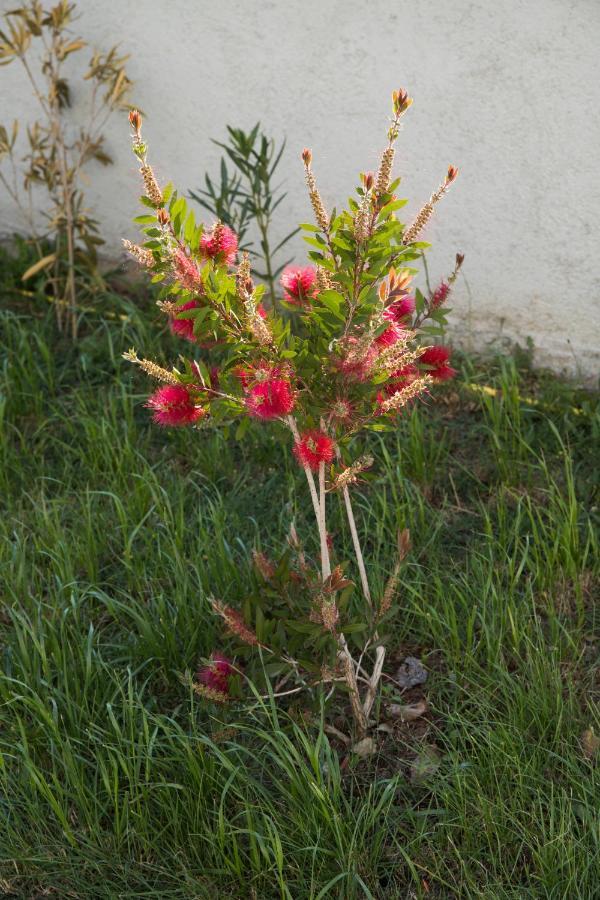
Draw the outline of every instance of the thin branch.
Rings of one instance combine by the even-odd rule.
[[[342,489],[345,505],[347,517],[350,529],[355,553],[359,570],[363,593],[371,611],[373,610],[372,600],[365,566],[353,512],[348,486],[344,485]],[[336,448],[337,459],[341,462],[341,454],[339,448]]]

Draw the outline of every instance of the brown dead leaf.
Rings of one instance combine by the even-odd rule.
[[[376,751],[376,743],[372,737],[365,737],[352,746],[352,751],[360,757],[364,758],[375,753]]]
[[[424,699],[413,704],[390,704],[386,707],[386,711],[389,716],[393,718],[398,718],[405,722],[413,721],[424,715],[428,710],[428,704]]]
[[[593,727],[590,727],[583,732],[581,736],[581,742],[583,753],[586,758],[591,760],[596,757],[600,748],[600,736],[595,734]]]

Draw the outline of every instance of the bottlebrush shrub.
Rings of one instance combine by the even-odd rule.
[[[373,459],[349,456],[350,440],[363,430],[394,428],[405,407],[454,374],[447,348],[429,343],[441,333],[446,320],[446,301],[463,260],[458,254],[453,274],[431,292],[411,291],[416,262],[429,245],[420,239],[436,205],[456,178],[457,169],[451,166],[440,186],[408,227],[396,215],[406,202],[395,195],[400,180],[391,177],[400,120],[412,102],[404,90],[393,93],[393,114],[378,172],[363,174],[346,210],[331,214],[325,209],[312,168],[312,154],[307,148],[301,154],[316,224],[302,224],[312,266],[285,270],[281,280],[283,313],[262,306],[264,287],[253,283],[247,254],[236,260],[237,236],[221,222],[200,225],[171,184],[161,189],[149,163],[138,111],[130,113],[133,143],[145,187],[144,214],[136,218],[146,237],[140,246],[125,242],[127,249],[149,273],[153,282],[162,283],[158,304],[174,332],[183,339],[181,365],[167,369],[131,350],[124,355],[158,383],[147,404],[159,426],[198,427],[239,419],[238,439],[252,423],[277,429],[279,440],[286,434],[298,464],[304,471],[312,502],[320,548],[318,566],[313,565],[293,526],[285,553],[277,564],[256,553],[256,586],[239,609],[217,599],[212,606],[236,644],[234,664],[217,650],[198,674],[195,687],[208,701],[223,702],[229,697],[231,675],[262,671],[276,679],[275,694],[288,694],[322,685],[346,689],[358,736],[367,733],[384,665],[386,630],[395,613],[394,601],[401,563],[409,549],[406,531],[399,535],[398,560],[382,595],[373,597],[354,519],[350,489]],[[340,492],[350,528],[362,598],[350,606],[352,568],[344,561],[332,565],[334,554],[326,524],[327,497]]]

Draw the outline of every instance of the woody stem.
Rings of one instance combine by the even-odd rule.
[[[352,709],[359,735],[365,735],[367,728],[367,718],[360,700],[355,663],[353,659],[344,634],[340,632],[337,636],[338,650],[338,657],[342,666],[349,693]],[[322,572],[323,582],[331,573],[325,521],[325,478],[324,463],[320,463],[319,476],[320,499],[317,493],[313,473],[307,465],[303,467],[307,478],[320,537]],[[299,441],[300,437],[295,419],[289,415],[287,422],[295,441]]]
[[[354,517],[348,485],[344,485],[342,489],[347,517],[360,576],[364,596],[371,611],[373,607],[371,595],[362,551]],[[338,447],[336,452],[338,460],[342,458]]]

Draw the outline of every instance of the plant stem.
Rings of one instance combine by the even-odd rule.
[[[317,524],[320,530],[320,505],[313,475],[309,468],[307,466],[303,466],[309,487]],[[288,416],[286,421],[296,442],[300,440],[300,437],[295,419],[291,416]]]
[[[360,575],[363,593],[371,612],[373,612],[373,605],[365,566],[353,512],[348,486],[344,485],[342,490],[344,498],[346,512]],[[385,647],[380,644],[376,647],[376,656],[373,670],[362,708],[366,720],[372,708],[376,697],[378,684],[381,679],[382,671],[386,652]],[[380,640],[375,630],[374,641]],[[359,660],[359,668],[365,651],[366,647]],[[338,448],[337,455],[339,460],[341,456]]]
[[[378,645],[376,649],[376,659],[363,705],[363,710],[364,714],[367,719],[373,706],[376,697],[378,684],[381,678],[386,651],[382,645]]]
[[[347,517],[350,529],[362,586],[364,596],[371,611],[373,607],[367,575],[353,512],[348,486],[344,485],[342,491],[344,499]]]
[[[269,287],[270,298],[273,309],[276,308],[275,286],[272,265],[268,236],[270,223],[269,217],[259,213],[261,206],[261,201],[260,196],[254,200],[258,227],[261,235],[261,245],[266,271],[266,277]]]
[[[323,461],[319,465],[319,482],[320,514],[320,526],[321,550],[323,581],[331,574],[329,554],[327,542],[326,517],[326,503],[325,480],[325,465]]]
[[[354,517],[348,485],[344,485],[342,489],[347,517],[350,529],[364,596],[371,611],[373,608],[372,600],[362,551]],[[341,460],[341,454],[338,447],[336,453],[339,462]]]
[[[340,632],[337,636],[338,650],[338,657],[342,665],[349,692],[350,700],[359,736],[363,736],[366,732],[368,723],[360,699],[354,660],[349,649],[344,634]],[[321,497],[321,503],[317,494],[313,473],[307,465],[303,467],[308,481],[319,532],[321,551],[321,568],[323,582],[331,573],[327,540],[325,510],[325,479],[324,464],[321,462],[319,470],[319,485]],[[295,419],[289,415],[287,422],[295,440],[299,440],[299,433]]]

